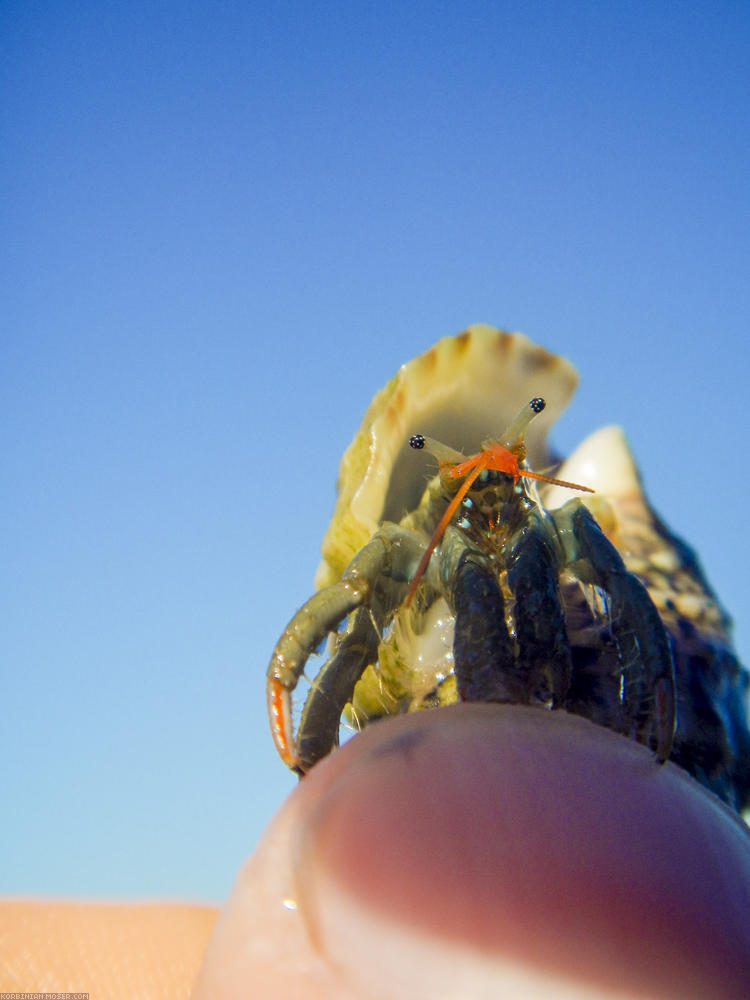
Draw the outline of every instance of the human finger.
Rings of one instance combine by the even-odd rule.
[[[449,997],[571,997],[746,998],[750,974],[750,839],[743,822],[675,765],[658,766],[647,749],[575,716],[510,706],[464,705],[399,718],[373,726],[311,771],[278,815],[255,855],[242,870],[207,956],[195,997],[271,996],[284,1000]]]

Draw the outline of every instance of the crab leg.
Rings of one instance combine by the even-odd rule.
[[[295,736],[293,730],[291,696],[303,672],[308,657],[353,609],[359,606],[364,598],[355,581],[343,580],[327,588],[315,595],[299,610],[287,627],[273,653],[267,675],[267,704],[271,731],[277,750],[285,764],[296,771],[299,763]]]
[[[570,648],[560,594],[559,579],[560,568],[556,552],[550,542],[541,516],[536,511],[530,512],[527,525],[517,533],[510,546],[513,558],[508,574],[508,584],[515,598],[514,615],[518,648],[517,667],[530,678],[531,694],[540,687],[546,673],[554,707],[562,707],[569,686],[572,669]]]
[[[514,595],[515,643],[510,637],[505,621],[505,603],[495,567],[483,553],[467,545],[463,533],[453,528],[447,529],[443,542],[441,572],[449,589],[455,613],[454,661],[457,685],[461,699],[467,701],[494,701],[528,705],[544,690],[551,690],[554,707],[562,706],[570,680],[571,660],[558,584],[559,568],[558,556],[549,543],[540,517],[531,513],[530,523],[517,533],[510,546],[514,554],[508,577],[509,586]]]
[[[504,702],[525,702],[525,678],[515,669],[513,645],[505,621],[503,594],[493,568],[483,554],[467,544],[465,535],[451,526],[446,532],[442,548],[441,572],[446,582],[455,612],[455,627],[453,648],[456,683],[461,701]]]
[[[293,770],[300,770],[301,764],[292,718],[292,694],[303,673],[307,660],[329,634],[358,607],[369,604],[375,584],[382,575],[406,584],[422,551],[421,543],[410,533],[396,525],[385,523],[352,561],[340,581],[318,592],[294,616],[274,649],[267,673],[267,705],[273,740],[283,761]]]
[[[656,608],[644,585],[628,571],[616,547],[609,541],[592,515],[580,500],[574,500],[552,513],[566,556],[565,560],[581,581],[601,588],[609,594],[612,618],[617,622],[617,636],[630,636],[634,663],[632,669],[623,671],[624,688],[623,695],[624,705],[637,725],[637,735],[640,742],[649,743],[653,737],[658,761],[663,762],[670,756],[676,727],[676,695],[674,666],[669,638]],[[629,664],[630,657],[620,657]]]
[[[351,701],[356,684],[369,664],[376,662],[379,638],[370,609],[361,607],[353,612],[335,652],[316,677],[306,699],[297,735],[298,761],[296,769],[299,774],[305,773],[319,760],[326,756],[337,745],[341,717],[347,703]]]

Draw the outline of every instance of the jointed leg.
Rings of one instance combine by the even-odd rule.
[[[395,525],[386,523],[354,559],[339,582],[321,590],[300,609],[286,628],[273,653],[267,674],[267,695],[269,716],[272,732],[279,754],[290,768],[299,769],[300,760],[292,723],[291,695],[303,673],[307,660],[329,633],[336,631],[342,621],[358,608],[371,602],[373,590],[381,576],[403,583],[403,594],[424,548],[415,535]]]
[[[608,540],[591,514],[580,501],[575,499],[553,514],[567,562],[581,581],[600,587],[609,595],[615,635],[621,650],[624,704],[636,726],[638,739],[647,744],[654,743],[658,760],[665,761],[671,752],[676,724],[675,676],[670,643],[666,630],[645,586],[628,570],[615,546]]]
[[[493,567],[484,555],[467,545],[462,532],[452,528],[446,532],[441,555],[441,568],[455,613],[454,654],[454,668],[459,695],[462,701],[505,702],[525,702],[526,679],[515,666],[513,644],[506,627],[503,595]]]
[[[325,756],[338,744],[338,735],[341,716],[347,703],[351,701],[355,687],[367,666],[377,660],[379,638],[369,609],[360,607],[351,616],[339,640],[337,649],[315,678],[305,702],[297,736],[299,762],[297,768],[299,774],[304,773]]]
[[[511,542],[512,560],[508,575],[508,582],[515,599],[514,614],[518,652],[517,658],[518,668],[528,676],[532,695],[541,685],[546,675],[554,707],[562,707],[570,683],[571,669],[571,657],[559,584],[559,564],[540,515],[531,513],[527,524]]]

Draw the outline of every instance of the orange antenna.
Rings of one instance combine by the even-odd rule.
[[[479,461],[469,473],[443,515],[418,566],[403,606],[409,607],[420,581],[426,570],[432,555],[457,509],[475,481],[481,473],[487,466],[482,460],[487,453],[482,453],[476,457]],[[417,435],[410,439],[410,446],[418,448],[423,446],[411,443],[421,436]]]
[[[404,602],[405,607],[409,607],[433,554],[453,516],[476,480],[484,470],[501,472],[513,477],[515,486],[519,478],[528,478],[572,489],[592,493],[596,491],[588,487],[536,473],[520,468],[518,456],[505,445],[519,445],[532,418],[545,409],[546,403],[542,397],[533,398],[522,410],[502,436],[503,444],[492,441],[483,441],[481,453],[467,459],[451,449],[421,434],[413,435],[409,441],[411,447],[418,450],[425,449],[439,459],[441,474],[451,479],[466,477],[441,519],[418,566]],[[460,460],[453,464],[454,459]]]
[[[595,489],[582,485],[532,472],[527,470],[519,469],[518,476],[522,478],[526,478],[533,479],[571,489],[591,493],[596,493]],[[492,468],[491,464],[488,468]]]

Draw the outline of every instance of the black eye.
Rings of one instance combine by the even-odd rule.
[[[409,442],[410,447],[414,449],[419,450],[423,449],[425,445],[425,438],[422,434],[417,434],[410,437]]]
[[[540,397],[536,397],[531,400],[529,404],[534,413],[537,414],[543,411],[546,407],[546,403],[544,399]]]

